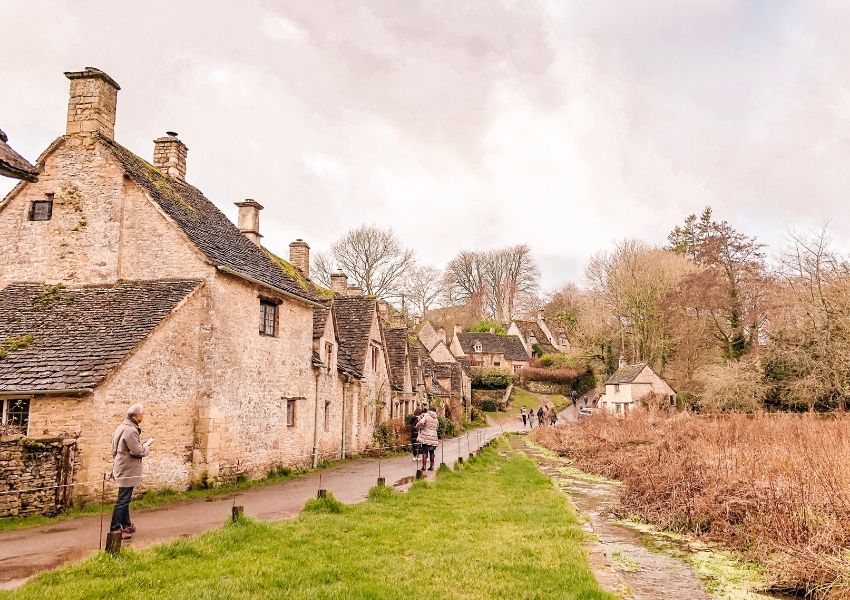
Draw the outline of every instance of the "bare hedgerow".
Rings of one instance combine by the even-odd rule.
[[[731,415],[708,417],[684,413],[672,416],[637,410],[624,419],[602,414],[564,427],[539,429],[536,435],[539,442],[575,460],[576,467],[623,481],[621,508],[623,515],[636,515],[665,529],[686,532],[729,544],[767,565],[766,578],[775,589],[805,592],[820,600],[850,598],[850,463],[850,417],[783,414]]]

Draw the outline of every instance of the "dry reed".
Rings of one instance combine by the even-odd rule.
[[[766,578],[773,589],[805,593],[822,600],[850,597],[850,417],[825,418],[811,415],[735,415],[704,417],[686,413],[669,415],[637,411],[622,419],[602,414],[563,427],[539,429],[536,440],[575,461],[577,468],[624,481],[621,502],[622,515],[634,515],[666,529],[691,533],[732,546],[766,565]]]

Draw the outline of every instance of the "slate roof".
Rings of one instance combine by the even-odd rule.
[[[340,369],[358,377],[362,377],[368,348],[372,323],[376,308],[376,301],[362,296],[336,298],[333,303],[334,314],[338,332],[339,342],[338,362]]]
[[[606,381],[606,385],[611,384],[623,384],[632,383],[644,369],[647,365],[647,363],[640,363],[633,365],[626,365],[620,368]]]
[[[409,358],[407,352],[407,329],[403,327],[401,328],[390,328],[384,330],[384,337],[391,379],[392,388],[397,391],[404,391],[404,380],[405,370],[409,364]]]
[[[37,169],[7,144],[8,138],[4,132],[0,129],[0,175],[4,175],[12,178],[21,179],[33,182],[37,180]]]
[[[179,179],[165,175],[148,162],[111,140],[99,137],[123,166],[127,175],[145,190],[168,216],[175,221],[187,236],[210,261],[217,266],[233,271],[237,275],[254,279],[285,293],[310,302],[315,302],[318,298],[311,290],[306,289],[260,248],[253,243],[198,189]]]
[[[313,318],[313,339],[320,339],[324,333],[328,319],[331,314],[331,304],[329,301],[323,303],[316,307],[314,307]]]
[[[545,333],[536,321],[514,320],[514,322],[517,326],[526,342],[532,345],[539,345],[541,349],[544,353],[553,353],[558,351],[550,342]],[[532,334],[537,341],[533,342],[529,339]]]
[[[489,354],[503,354],[506,360],[521,361],[528,361],[530,359],[519,337],[514,335],[499,335],[491,333],[458,333],[457,337],[461,345],[464,354],[474,354],[473,347],[476,342],[480,342],[482,347],[482,353]]]
[[[202,282],[193,280],[167,281],[161,280],[95,285],[73,288],[47,288],[41,283],[12,283],[0,291],[0,347],[8,347],[10,339],[32,336],[31,342],[19,349],[8,351],[0,360],[0,392],[32,391],[54,391],[95,388],[161,322]]]

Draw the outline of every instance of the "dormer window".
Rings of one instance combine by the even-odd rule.
[[[568,341],[566,337],[567,336],[561,335],[559,339],[560,345],[565,346],[568,344]]]
[[[30,206],[29,217],[28,217],[30,221],[49,221],[52,216],[53,194],[46,194],[45,199],[41,200],[32,201]]]
[[[530,344],[537,344],[537,339],[534,333],[529,333],[528,340]]]
[[[483,347],[481,343],[479,342],[475,342],[473,346],[473,352],[476,353],[482,353],[483,351]]]

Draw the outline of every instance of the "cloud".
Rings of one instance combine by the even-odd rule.
[[[423,260],[440,265],[460,249],[529,242],[544,267],[544,284],[550,288],[580,275],[586,258],[619,238],[638,237],[661,244],[671,226],[708,204],[737,227],[778,247],[788,226],[813,226],[844,213],[850,146],[850,73],[843,67],[850,43],[842,28],[850,19],[850,9],[813,2],[723,0],[624,2],[491,1],[414,3],[288,2],[257,0],[207,11],[208,4],[152,2],[145,12],[130,18],[121,10],[83,0],[24,10],[10,6],[0,27],[0,50],[18,59],[5,72],[0,114],[14,146],[32,159],[63,129],[67,84],[60,72],[89,65],[102,67],[120,82],[118,140],[145,157],[152,153],[152,139],[172,128],[190,145],[188,178],[233,217],[232,203],[249,196],[263,203],[264,242],[280,253],[298,236],[319,250],[361,222],[393,227]],[[837,218],[831,222],[837,242],[847,248],[850,225]]]

